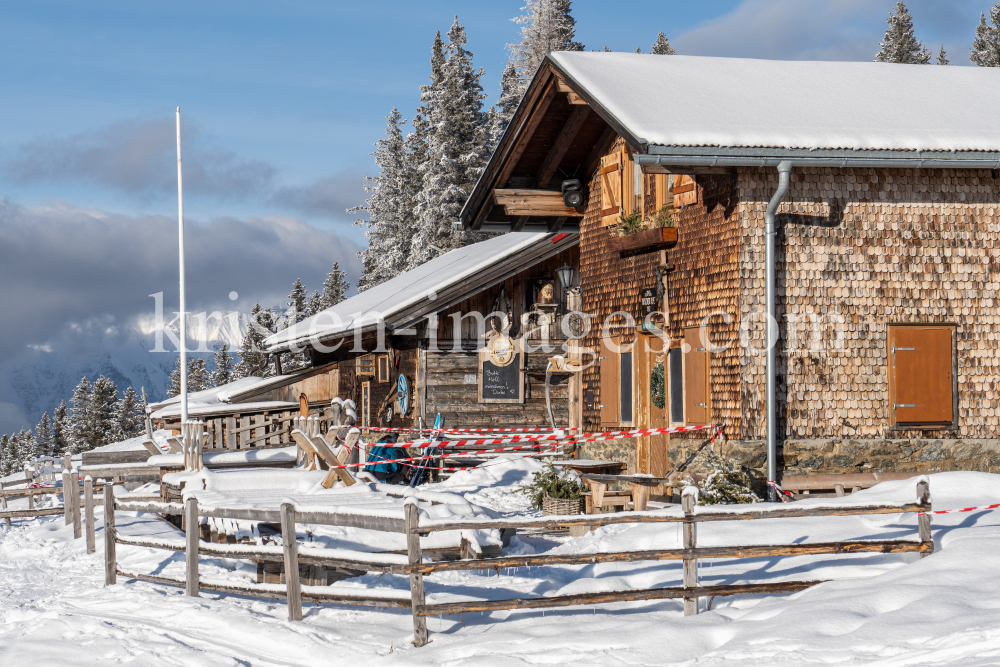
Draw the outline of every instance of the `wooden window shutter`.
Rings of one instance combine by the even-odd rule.
[[[676,208],[686,205],[692,205],[697,203],[697,186],[694,177],[686,175],[674,175],[673,184],[673,206]]]
[[[667,183],[668,177],[664,174],[657,174],[655,177],[655,194],[656,192],[655,202],[656,212],[659,212],[667,202]],[[672,196],[670,202],[672,205]]]
[[[621,211],[622,197],[622,153],[619,149],[601,159],[601,167],[599,173],[601,181],[601,218],[602,226],[609,226],[615,224]]]
[[[953,405],[953,358],[952,327],[891,326],[889,330],[890,394],[893,423],[928,424],[940,424],[952,422],[954,418]]]
[[[602,425],[614,425],[619,423],[619,400],[620,390],[619,377],[620,363],[617,353],[608,348],[602,336],[601,340],[599,365],[600,371],[600,417]]]
[[[709,353],[700,339],[699,327],[684,329],[684,341],[686,345],[690,346],[684,356],[684,381],[685,421],[686,425],[709,425],[710,414]]]

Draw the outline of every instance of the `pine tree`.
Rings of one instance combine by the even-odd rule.
[[[227,345],[224,342],[222,346],[215,354],[214,359],[215,370],[212,375],[212,382],[216,387],[220,387],[234,381],[234,364],[233,357],[229,354]]]
[[[417,173],[413,160],[420,156],[410,155],[400,127],[406,122],[395,107],[387,119],[386,137],[375,143],[376,149],[372,154],[380,170],[379,176],[365,176],[365,189],[369,196],[365,204],[348,210],[352,212],[365,211],[369,219],[359,219],[354,224],[367,227],[365,234],[369,242],[368,247],[359,253],[363,267],[358,290],[363,291],[394,277],[405,270],[416,223],[414,215]],[[324,309],[342,300],[346,289],[346,281],[338,300],[330,303],[338,288],[330,285],[332,272],[323,289]]]
[[[975,37],[970,52],[970,61],[979,66],[988,67],[1000,67],[1000,0],[989,11],[990,19],[988,24],[985,14],[981,14],[980,23],[975,32]]]
[[[168,378],[167,394],[168,398],[173,398],[181,393],[181,377],[180,373],[181,363],[179,355],[175,360],[175,369],[173,370]]]
[[[4,434],[0,438],[0,476],[9,476],[15,472],[15,456],[8,435]]]
[[[411,269],[446,251],[459,247],[468,240],[452,227],[486,162],[486,115],[482,109],[483,91],[480,83],[484,70],[473,70],[472,53],[465,49],[467,37],[457,18],[448,33],[449,40],[440,83],[430,93],[433,103],[430,119],[434,131],[428,139],[428,159],[422,170],[423,187],[418,197],[417,209],[418,230],[413,239],[408,264]]]
[[[194,358],[189,362],[188,379],[188,391],[192,393],[211,388],[212,384],[211,377],[207,369],[205,360],[201,358]]]
[[[939,53],[937,57],[937,65],[949,65],[951,64],[947,57],[946,51],[944,50],[943,43],[940,48]]]
[[[83,377],[75,389],[70,402],[71,406],[68,413],[66,437],[68,447],[67,451],[71,453],[77,453],[85,450],[90,439],[91,385],[87,378]]]
[[[307,297],[308,293],[301,281],[298,277],[293,285],[293,289],[288,298],[290,299],[287,303],[289,309],[286,314],[287,327],[296,324],[306,318],[307,314]]]
[[[240,361],[235,369],[237,378],[252,377],[266,377],[270,375],[267,356],[262,351],[263,340],[273,332],[273,321],[269,310],[262,309],[258,301],[252,310],[249,325],[238,354]]]
[[[930,64],[931,53],[920,41],[915,39],[914,34],[912,17],[903,2],[897,2],[895,13],[890,10],[887,22],[890,27],[886,30],[884,39],[880,44],[881,48],[875,59],[876,62],[915,64]]]
[[[36,446],[40,456],[55,456],[53,442],[52,423],[46,410],[43,415],[35,430],[36,438]]]
[[[27,464],[37,458],[38,454],[33,433],[27,430],[22,427],[20,431],[15,437],[15,455],[18,469],[22,468]]]
[[[114,420],[111,441],[117,442],[143,435],[145,413],[141,401],[130,385],[114,405]]]
[[[518,75],[518,98],[523,95],[546,53],[556,51],[581,51],[585,48],[581,43],[574,41],[575,33],[575,20],[571,15],[571,0],[526,0],[526,4],[522,9],[522,15],[511,20],[522,26],[521,31],[522,37],[520,42],[507,45],[510,52],[510,62],[514,64]]]
[[[78,451],[85,451],[100,447],[113,441],[115,416],[115,405],[117,401],[117,388],[113,380],[102,375],[92,384],[89,401],[89,405],[87,437],[85,441],[85,448]]]
[[[676,55],[676,51],[670,46],[669,41],[665,34],[661,31],[659,32],[650,52],[651,54],[662,55]]]
[[[52,421],[52,442],[53,456],[61,456],[66,453],[69,449],[68,437],[70,432],[68,410],[66,400],[62,400],[54,413]]]
[[[315,290],[309,297],[307,301],[307,314],[311,317],[324,309],[322,297],[318,290]]]
[[[491,107],[488,113],[489,132],[487,150],[491,153],[496,149],[514,114],[521,98],[521,90],[517,70],[513,63],[509,62],[501,75],[501,90],[499,98]]]
[[[335,262],[331,271],[328,275],[323,284],[322,301],[323,309],[329,308],[345,300],[350,287],[349,283],[346,279],[346,272],[339,268],[339,263]]]

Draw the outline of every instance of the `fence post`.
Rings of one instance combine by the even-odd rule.
[[[115,504],[113,482],[106,482],[104,486],[104,520],[106,571],[106,585],[113,585],[117,583],[116,542],[115,515]]]
[[[94,520],[93,480],[89,474],[84,478],[84,498],[85,512],[86,534],[86,543],[87,553],[92,555],[96,550],[96,544]]]
[[[200,525],[198,513],[198,500],[192,496],[187,499],[185,510],[186,546],[186,595],[195,597],[199,596],[199,578],[198,557]]]
[[[24,467],[24,471],[27,482],[27,487],[31,488],[30,487],[34,480],[33,470],[30,466],[26,465]],[[35,508],[35,503],[34,496],[29,494],[28,497],[28,502],[29,510]],[[68,520],[66,525],[70,525]]]
[[[72,489],[70,496],[72,499],[72,511],[74,535],[74,539],[78,539],[82,536],[81,523],[79,479],[79,474],[76,470],[70,473],[70,482]]]
[[[683,489],[681,503],[685,518],[683,525],[683,549],[692,549],[696,548],[696,524],[693,519],[694,510],[698,495],[697,489],[691,485]],[[693,558],[684,558],[683,563],[683,584],[685,588],[698,587],[697,566],[697,560]],[[684,616],[696,615],[698,611],[698,597],[684,597]]]
[[[289,620],[294,621],[302,621],[302,615],[301,587],[299,577],[298,556],[297,549],[295,509],[293,503],[283,503],[280,508],[281,525],[284,554],[285,578]]]
[[[931,517],[929,513],[931,510],[931,499],[929,489],[929,483],[927,479],[922,479],[917,484],[917,499],[920,504],[927,506],[925,512],[918,515],[918,519],[919,539],[923,542],[931,542],[931,551],[921,552],[921,558],[927,557],[933,553],[933,541],[931,531]]]
[[[69,525],[73,522],[72,511],[72,505],[71,494],[69,490],[71,483],[70,473],[68,469],[64,469],[62,472],[62,491],[64,506],[63,505],[64,513],[65,525]],[[30,499],[32,496],[28,495]]]
[[[422,574],[410,573],[411,607],[413,615],[414,637],[413,644],[418,647],[428,644],[428,634],[426,617],[418,615],[418,611],[425,605],[425,595]],[[420,564],[422,560],[420,537],[418,533],[419,514],[416,499],[411,496],[407,498],[404,505],[408,556],[408,562],[411,566]]]
[[[0,509],[7,510],[8,508],[6,497],[0,494]],[[12,526],[12,520],[8,516],[5,520],[7,526]],[[4,491],[4,483],[0,480],[0,491]]]

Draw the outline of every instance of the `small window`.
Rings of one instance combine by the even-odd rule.
[[[357,358],[356,363],[356,374],[360,376],[370,376],[375,375],[375,354],[366,354]]]
[[[620,370],[619,374],[620,390],[620,422],[624,424],[631,424],[633,420],[633,405],[632,394],[633,390],[632,377],[632,351],[622,351],[620,354]]]
[[[376,359],[377,365],[377,381],[381,383],[389,382],[389,360],[387,355],[381,355]]]
[[[683,367],[681,348],[671,348],[668,355],[669,389],[669,404],[670,420],[671,424],[684,424]]]
[[[950,425],[954,420],[954,401],[955,393],[953,369],[954,357],[954,327],[942,326],[901,325],[889,327],[888,343],[890,373],[889,384],[892,424],[904,426],[912,425],[917,427]]]

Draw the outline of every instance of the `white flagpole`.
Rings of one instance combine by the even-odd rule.
[[[176,116],[177,154],[178,202],[179,271],[179,304],[180,308],[179,321],[181,421],[188,422],[187,381],[186,320],[185,267],[184,218],[182,176],[181,147],[181,109],[177,106]]]

